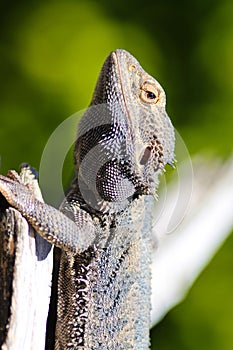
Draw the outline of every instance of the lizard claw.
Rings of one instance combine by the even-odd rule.
[[[27,197],[33,195],[29,188],[25,185],[22,182],[17,172],[13,171],[9,171],[6,176],[0,175],[0,192],[5,198],[9,204],[17,209],[20,209],[23,197]]]
[[[18,173],[14,170],[9,170],[7,173],[5,178],[9,178],[19,183],[21,183],[22,182],[20,177]],[[0,175],[0,179],[2,177],[4,177]]]

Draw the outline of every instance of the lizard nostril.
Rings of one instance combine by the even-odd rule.
[[[141,155],[140,163],[141,165],[145,165],[148,161],[151,155],[152,148],[151,146],[147,146],[144,151],[142,157]]]

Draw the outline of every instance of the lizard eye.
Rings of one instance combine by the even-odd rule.
[[[160,99],[160,95],[161,91],[156,88],[153,84],[149,82],[145,82],[141,87],[140,96],[141,100],[144,102],[151,104],[156,104]]]
[[[156,95],[151,91],[146,91],[146,95],[147,99],[155,100],[156,99]]]

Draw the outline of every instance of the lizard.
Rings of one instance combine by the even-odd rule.
[[[107,57],[100,72],[90,105],[80,120],[74,150],[74,161],[76,174],[62,203],[59,210],[35,198],[29,186],[22,183],[14,171],[9,172],[6,176],[0,175],[0,192],[11,206],[17,209],[43,238],[61,250],[57,290],[57,302],[55,340],[55,350],[69,349],[116,350],[125,350],[130,349],[145,350],[149,348],[151,276],[150,268],[151,258],[151,239],[152,213],[160,174],[164,171],[166,164],[173,164],[175,139],[173,126],[166,112],[166,95],[158,81],[148,74],[130,53],[122,49],[116,49]]]

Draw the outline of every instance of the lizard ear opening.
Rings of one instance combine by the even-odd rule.
[[[147,146],[144,151],[141,157],[140,158],[140,163],[141,165],[145,165],[149,160],[151,156],[152,151],[152,147],[151,146]]]

